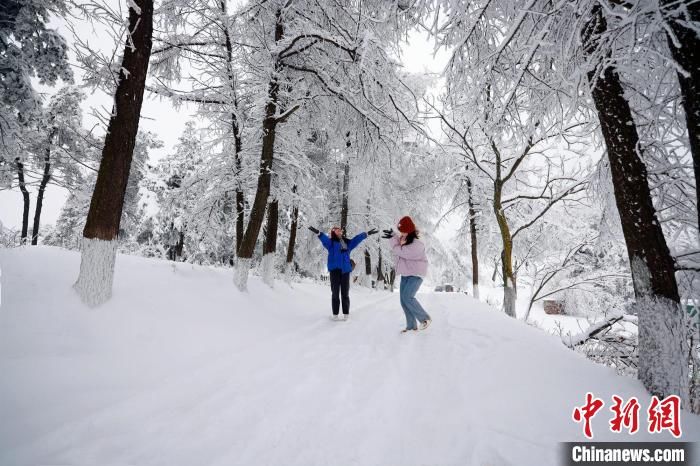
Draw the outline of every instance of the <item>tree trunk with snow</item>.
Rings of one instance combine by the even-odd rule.
[[[44,162],[44,168],[39,188],[37,194],[33,224],[32,238],[31,245],[38,245],[38,239],[43,202],[43,199],[46,187],[51,177],[51,171],[50,173],[51,166],[50,159],[51,151],[50,146],[46,148]],[[53,138],[51,135],[49,141]]]
[[[696,30],[692,28],[691,24],[700,22],[700,4],[689,2],[682,8],[670,0],[661,0],[659,4],[675,14],[667,22],[671,30],[667,32],[667,42],[673,58],[683,70],[677,72],[681,93],[694,169],[696,184],[696,199],[700,207],[700,48],[700,39]],[[700,227],[700,208],[698,208],[698,224]]]
[[[379,287],[381,282],[382,286],[384,283],[384,277],[382,260],[382,256],[381,247],[378,252],[377,276],[377,281],[376,279],[377,287]]]
[[[367,286],[371,287],[373,283],[372,276],[371,256],[368,248],[365,248],[364,253],[365,274],[361,281]],[[366,226],[368,230],[371,228],[370,225],[371,199],[368,197],[366,207],[367,205],[366,220]]]
[[[234,153],[236,184],[236,194],[235,198],[236,208],[236,228],[235,232],[236,240],[234,251],[236,254],[242,242],[245,227],[244,218],[245,197],[242,185],[242,162],[241,158],[242,148],[242,139],[239,121],[236,112],[231,112],[231,129],[234,140]],[[234,108],[238,110],[238,92],[236,82],[236,76],[233,67],[233,43],[231,39],[231,34],[229,29],[227,11],[227,0],[220,0],[220,7],[225,24],[222,26],[224,35],[227,61],[227,67],[228,81],[231,91]]]
[[[30,199],[28,191],[26,188],[26,184],[24,174],[24,165],[18,157],[15,160],[19,187],[23,198],[23,206],[22,225],[20,241],[21,244],[26,244],[28,232],[28,221],[30,206]]]
[[[247,226],[237,253],[239,259],[236,265],[235,280],[236,286],[242,291],[247,290],[247,278],[256,244],[263,222],[271,187],[271,172],[274,156],[274,147],[278,120],[276,116],[278,100],[279,86],[277,75],[281,67],[278,61],[275,67],[275,72],[272,76],[268,88],[268,97],[265,109],[265,116],[263,122],[263,133],[260,166],[256,191]],[[278,42],[283,38],[284,30],[281,11],[277,11],[276,15],[275,36],[275,41]]]
[[[266,235],[263,247],[262,271],[263,281],[270,287],[274,287],[274,280],[276,248],[277,242],[279,201],[276,199],[269,203],[267,211],[267,222],[265,230]]]
[[[182,260],[184,245],[184,231],[180,231],[178,236],[178,240],[175,246],[174,255],[175,253],[175,260],[180,261]]]
[[[298,207],[295,200],[295,203],[292,208],[291,219],[290,231],[286,259],[286,263],[288,268],[292,266],[294,258],[297,231],[298,227]],[[297,187],[295,184],[292,188],[293,195],[296,195],[297,191]]]
[[[681,308],[673,261],[654,208],[648,182],[646,168],[639,152],[639,139],[629,103],[626,99],[619,75],[613,67],[606,66],[597,74],[595,69],[587,72],[592,88],[591,93],[599,117],[601,129],[606,145],[615,197],[630,262],[639,320],[639,378],[651,393],[658,396],[677,394],[687,400],[688,378],[688,359],[686,325],[686,316]],[[596,5],[583,35],[584,50],[590,58],[596,51],[599,37],[607,31],[607,25],[600,5]]]
[[[475,299],[479,299],[479,267],[478,258],[477,239],[476,216],[476,212],[473,200],[472,186],[471,179],[468,177],[466,181],[468,193],[468,209],[470,234],[471,250],[472,274],[473,296]]]
[[[108,127],[100,165],[83,235],[80,273],[75,287],[84,302],[90,305],[97,305],[111,298],[114,265],[119,227],[137,133],[152,44],[153,0],[133,0],[129,9],[129,27],[130,35],[127,39],[114,100],[114,106]]]
[[[342,190],[341,201],[341,228],[345,233],[347,228],[348,218],[348,194],[350,178],[350,169],[349,162],[344,163],[343,176]]]
[[[504,300],[503,307],[506,314],[511,317],[516,317],[516,312],[515,308],[517,292],[515,275],[514,274],[512,260],[513,244],[510,229],[502,205],[502,183],[498,177],[494,182],[494,195],[493,206],[496,219],[498,224],[502,242],[501,262],[504,288]]]

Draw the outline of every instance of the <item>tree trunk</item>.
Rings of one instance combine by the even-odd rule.
[[[274,285],[274,271],[277,239],[279,211],[279,201],[275,199],[268,204],[267,213],[267,222],[265,230],[266,232],[265,241],[263,245],[263,257],[262,261],[263,277],[263,281],[271,287]]]
[[[516,318],[516,312],[515,308],[517,292],[517,286],[512,263],[512,238],[508,223],[502,207],[502,183],[498,178],[494,183],[494,195],[493,206],[500,232],[502,241],[502,251],[501,260],[504,289],[504,310],[507,315]]]
[[[236,187],[236,244],[234,250],[236,254],[241,245],[245,229],[244,219],[245,197],[242,185],[241,173],[242,163],[241,159],[242,145],[242,138],[239,124],[236,112],[231,112],[231,125],[234,142],[235,171]],[[235,110],[238,111],[238,103],[236,81],[236,76],[233,67],[233,48],[228,24],[223,24],[227,62],[227,70],[228,78],[232,93],[231,97]],[[220,7],[224,20],[227,21],[227,0],[220,0]]]
[[[100,165],[83,235],[83,246],[80,273],[75,286],[83,301],[90,305],[97,305],[109,299],[111,295],[117,239],[139,121],[152,44],[153,12],[153,0],[133,0],[129,9],[129,23],[128,30],[132,32],[126,43],[114,99],[114,106],[108,127]]]
[[[275,199],[269,203],[267,210],[267,218],[265,242],[263,246],[263,255],[274,253],[276,252],[276,248],[278,227],[278,221],[279,203],[277,199]]]
[[[37,245],[39,232],[44,193],[51,176],[50,171],[51,166],[50,161],[50,157],[51,151],[50,144],[53,138],[53,133],[49,137],[49,147],[46,148],[44,162],[44,169],[37,195],[34,218],[31,245]]]
[[[247,227],[238,250],[238,261],[235,274],[234,281],[239,290],[243,291],[247,289],[247,280],[255,247],[263,221],[271,186],[271,171],[273,163],[277,121],[276,116],[279,87],[277,75],[281,70],[281,66],[277,63],[268,88],[268,97],[265,109],[265,117],[263,121],[263,133],[260,165],[256,193],[251,210]],[[282,39],[284,32],[282,20],[282,14],[279,9],[276,14],[275,39],[276,44]]]
[[[474,206],[472,190],[472,184],[470,178],[467,178],[468,204],[469,225],[470,229],[471,252],[472,272],[473,296],[475,299],[479,299],[479,269],[478,258],[477,239],[476,216],[476,211]]]
[[[349,162],[345,162],[344,166],[343,179],[341,201],[341,229],[346,233],[348,218],[348,201],[349,179],[349,173],[350,169]]]
[[[679,304],[679,295],[674,269],[674,265],[653,205],[648,183],[646,168],[639,152],[639,139],[629,103],[626,99],[618,73],[613,67],[608,66],[598,75],[595,70],[588,71],[588,78],[592,86],[592,96],[599,118],[602,132],[606,145],[615,197],[629,258],[639,317],[639,378],[651,393],[658,396],[677,394],[687,399],[688,375],[688,355],[685,328],[685,315]],[[590,58],[598,47],[598,37],[606,32],[607,25],[600,6],[596,4],[583,35],[584,50]]]
[[[28,227],[28,221],[30,206],[30,200],[28,191],[26,188],[26,184],[24,176],[24,165],[17,157],[15,160],[19,187],[23,198],[23,207],[22,226],[20,244],[24,245],[27,243]]]
[[[239,153],[236,153],[236,169],[237,173],[236,177],[237,181],[236,196],[235,200],[236,206],[236,233],[235,231],[236,239],[235,252],[237,252],[243,240],[245,224],[244,210],[245,208],[245,195],[240,181],[241,179],[241,159]]]
[[[378,287],[380,283],[384,284],[384,279],[382,254],[381,247],[380,247],[378,251],[378,255],[377,274],[377,287]]]
[[[296,237],[298,226],[298,207],[295,200],[292,208],[292,212],[289,238],[287,251],[286,262],[288,267],[291,267],[294,257],[295,249]],[[292,188],[292,193],[295,195],[297,192],[297,187],[295,184]]]
[[[184,231],[180,231],[179,234],[177,244],[176,243],[174,252],[175,258],[174,260],[181,260],[183,255],[184,243]]]
[[[373,287],[374,284],[372,278],[371,256],[368,248],[365,248],[364,252],[365,274],[364,280],[368,281],[367,286]],[[368,197],[366,205],[367,206],[366,219],[366,226],[368,230],[371,228],[370,225],[371,199]]]
[[[680,87],[694,169],[696,184],[696,197],[698,208],[698,225],[700,226],[700,76],[700,40],[697,31],[687,26],[692,22],[696,23],[700,21],[700,3],[686,2],[684,9],[687,9],[688,15],[683,14],[682,10],[676,3],[669,0],[661,0],[661,6],[678,13],[676,17],[669,18],[667,22],[675,37],[675,41],[667,32],[667,41],[674,60],[683,68],[683,72],[677,72]]]

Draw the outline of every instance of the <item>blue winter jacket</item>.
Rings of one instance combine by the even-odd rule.
[[[318,236],[322,244],[328,251],[327,267],[329,271],[337,269],[341,269],[342,273],[349,273],[352,269],[350,258],[350,252],[356,247],[365,239],[367,238],[367,233],[363,232],[355,236],[351,239],[347,241],[347,251],[341,251],[341,245],[340,241],[332,241],[326,234],[321,232]]]

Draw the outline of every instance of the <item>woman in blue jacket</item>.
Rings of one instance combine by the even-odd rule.
[[[307,227],[316,234],[323,245],[328,252],[327,267],[330,275],[330,280],[332,296],[332,320],[338,320],[341,301],[342,296],[342,309],[343,313],[342,320],[347,320],[349,315],[350,302],[349,297],[350,273],[352,270],[352,266],[350,258],[350,252],[369,236],[378,232],[376,229],[361,233],[350,239],[345,236],[341,228],[337,227],[332,228],[329,236],[313,227]]]

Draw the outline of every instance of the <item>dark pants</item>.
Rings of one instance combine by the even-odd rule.
[[[333,315],[338,315],[342,295],[342,304],[343,314],[349,314],[350,302],[349,295],[350,277],[350,273],[343,273],[339,268],[334,270],[330,271],[330,280],[332,295],[332,309]]]

